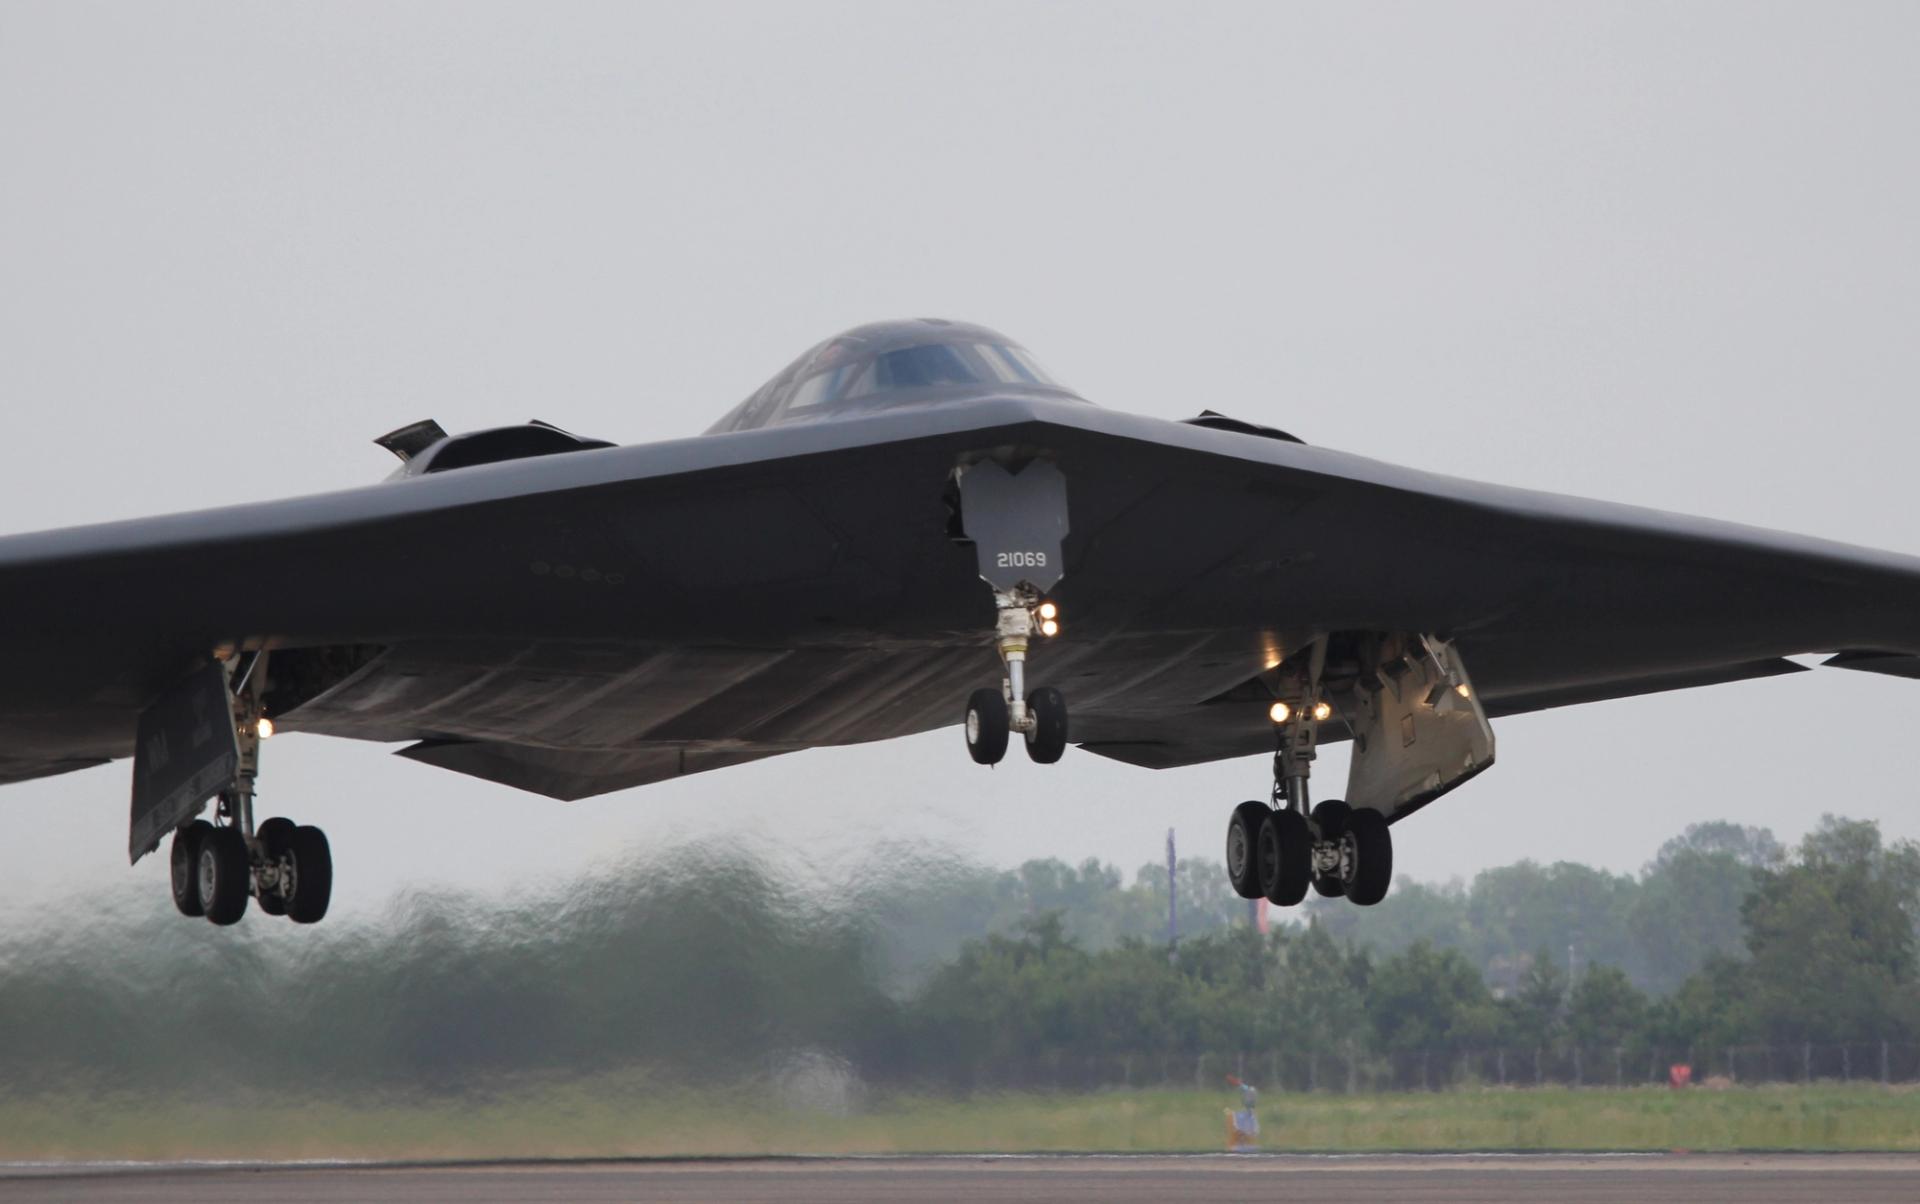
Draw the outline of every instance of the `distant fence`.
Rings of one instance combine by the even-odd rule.
[[[1087,1055],[1063,1052],[950,1066],[935,1076],[971,1090],[1087,1090],[1134,1087],[1179,1087],[1214,1089],[1231,1073],[1269,1091],[1351,1093],[1495,1086],[1613,1088],[1667,1083],[1674,1064],[1688,1065],[1695,1085],[1717,1076],[1738,1083],[1861,1082],[1920,1083],[1920,1045],[1888,1042],[1844,1044],[1815,1043],[1682,1048],[1541,1046],[1537,1048],[1385,1053],[1285,1050],[1117,1055]]]

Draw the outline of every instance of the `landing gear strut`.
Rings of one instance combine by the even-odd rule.
[[[231,713],[239,755],[238,768],[230,785],[218,794],[214,823],[197,817],[175,829],[170,852],[170,882],[175,906],[185,916],[204,916],[221,927],[239,922],[253,897],[269,915],[285,915],[297,923],[313,923],[324,917],[330,903],[332,868],[329,843],[320,829],[275,816],[254,827],[253,814],[261,744],[274,730],[263,706],[265,652],[248,656],[235,671],[230,690]]]
[[[1384,816],[1370,808],[1353,808],[1336,799],[1311,806],[1309,785],[1320,723],[1332,718],[1333,708],[1321,695],[1327,641],[1315,642],[1301,668],[1281,679],[1280,695],[1268,711],[1277,733],[1270,802],[1248,801],[1236,807],[1228,823],[1226,859],[1230,884],[1243,898],[1265,898],[1278,907],[1301,903],[1310,886],[1324,897],[1345,897],[1358,905],[1371,906],[1384,898],[1392,877],[1391,835]]]
[[[995,594],[997,613],[997,647],[1005,669],[1001,689],[978,689],[970,696],[965,716],[965,735],[970,756],[978,763],[992,765],[1003,759],[1012,732],[1022,733],[1030,760],[1047,765],[1059,761],[1067,742],[1067,705],[1059,690],[1044,686],[1027,692],[1024,665],[1034,631],[1049,636],[1058,631],[1057,608],[1029,588],[1018,586]]]

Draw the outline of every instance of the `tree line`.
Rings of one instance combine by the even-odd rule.
[[[915,1002],[916,1038],[952,1052],[953,1074],[970,1058],[984,1065],[1033,1064],[1061,1050],[1112,1057],[1131,1051],[1283,1051],[1295,1067],[1314,1050],[1336,1063],[1382,1058],[1444,1077],[1494,1078],[1491,1058],[1511,1052],[1534,1063],[1511,1067],[1512,1082],[1542,1073],[1540,1059],[1595,1061],[1589,1082],[1674,1057],[1723,1068],[1729,1050],[1765,1048],[1806,1049],[1858,1047],[1867,1078],[1874,1049],[1920,1039],[1920,977],[1916,976],[1915,935],[1920,916],[1920,845],[1883,841],[1875,823],[1827,818],[1789,854],[1764,832],[1723,824],[1697,826],[1669,843],[1640,878],[1611,877],[1577,865],[1520,865],[1484,873],[1469,887],[1434,888],[1402,883],[1394,906],[1375,915],[1331,908],[1266,934],[1225,925],[1176,945],[1131,936],[1100,950],[1073,936],[1070,912],[1049,912],[967,946],[934,974]]]
[[[1692,1049],[1855,1043],[1864,1069],[1875,1045],[1920,1042],[1915,933],[1920,914],[1920,846],[1883,840],[1874,823],[1830,818],[1791,851],[1756,829],[1704,824],[1676,837],[1639,876],[1521,863],[1445,887],[1402,882],[1379,909],[1331,908],[1259,933],[1214,862],[1181,862],[1176,876],[1182,936],[1169,944],[1165,865],[1143,868],[1129,884],[1111,866],[1040,861],[1004,873],[888,849],[845,881],[810,890],[747,851],[683,847],[507,902],[425,893],[401,897],[378,919],[313,930],[252,923],[221,932],[155,912],[145,891],[99,899],[100,913],[17,925],[0,939],[0,1088],[11,1092],[245,1089],[483,1091],[529,1076],[573,1076],[626,1068],[705,1082],[763,1076],[791,1059],[833,1057],[873,1083],[944,1087],[1132,1081],[1238,1056],[1292,1084],[1355,1078],[1401,1083],[1543,1076],[1542,1059],[1586,1056],[1592,1082]]]

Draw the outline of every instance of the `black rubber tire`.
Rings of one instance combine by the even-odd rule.
[[[284,817],[272,817],[260,824],[256,830],[256,839],[261,845],[267,860],[276,861],[287,853],[291,846],[296,827],[293,821]],[[287,911],[287,902],[284,896],[277,891],[267,891],[257,895],[257,902],[263,912],[276,916],[285,915]]]
[[[1345,802],[1338,800],[1324,800],[1313,807],[1312,816],[1320,841],[1338,841],[1344,835],[1352,810]],[[1346,895],[1346,884],[1336,873],[1312,876],[1312,886],[1315,892],[1323,897],[1336,898]]]
[[[1354,870],[1346,891],[1347,899],[1360,906],[1373,906],[1385,898],[1391,884],[1393,871],[1392,838],[1386,819],[1378,812],[1368,808],[1354,810],[1349,820],[1346,839],[1351,842]]]
[[[1307,891],[1311,874],[1311,834],[1304,818],[1290,810],[1277,810],[1269,813],[1262,827],[1258,845],[1258,861],[1263,894],[1275,906],[1292,906],[1302,901]]]
[[[202,836],[199,853],[199,890],[206,917],[216,925],[225,926],[237,923],[245,913],[250,895],[251,869],[246,841],[238,829],[231,827],[213,827]]]
[[[330,901],[332,874],[330,845],[323,831],[314,826],[300,826],[294,831],[291,848],[295,868],[293,896],[288,903],[287,914],[296,924],[316,923],[326,915]]]
[[[176,829],[170,848],[170,872],[172,897],[181,915],[196,917],[204,916],[204,906],[200,898],[198,867],[200,846],[206,832],[213,830],[212,825],[203,819],[196,819]]]
[[[1319,837],[1324,840],[1336,840],[1343,834],[1353,812],[1347,804],[1340,800],[1325,800],[1314,806],[1311,817],[1319,830]]]
[[[1010,720],[1007,701],[999,690],[983,688],[973,692],[968,701],[964,729],[970,755],[977,764],[995,765],[1005,757],[1010,733]]]
[[[1258,844],[1260,830],[1271,810],[1267,804],[1251,800],[1240,804],[1234,809],[1228,825],[1226,849],[1226,865],[1230,884],[1238,896],[1248,899],[1257,899],[1264,896],[1258,868]]]
[[[1067,744],[1068,718],[1065,700],[1059,690],[1049,687],[1042,687],[1031,692],[1027,700],[1029,711],[1034,721],[1032,730],[1026,733],[1025,743],[1028,755],[1034,763],[1051,764],[1059,761]]]

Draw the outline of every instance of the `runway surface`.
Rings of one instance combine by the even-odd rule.
[[[1913,1201],[1920,1198],[1920,1155],[1627,1154],[1623,1155],[1391,1155],[1012,1156],[392,1165],[310,1164],[238,1165],[0,1165],[0,1200],[93,1201],[440,1201],[486,1204],[496,1201],[611,1201],[766,1202],[927,1200],[1161,1202],[1171,1199],[1385,1199],[1424,1201],[1741,1201]]]

